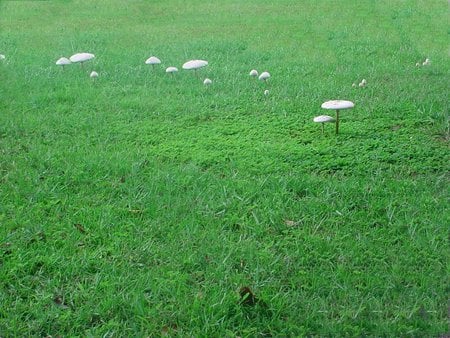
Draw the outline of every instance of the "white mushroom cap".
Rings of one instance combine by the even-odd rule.
[[[365,87],[366,84],[362,82],[360,84],[359,82],[359,87]]]
[[[257,77],[258,75],[258,74],[257,70],[254,69],[250,71],[249,75],[253,77]]]
[[[70,61],[73,63],[82,62],[90,60],[96,57],[94,56],[96,55],[89,53],[78,53],[76,54],[75,54],[70,57]]]
[[[208,65],[208,62],[204,60],[191,60],[183,64],[182,68],[186,70],[196,69],[201,68]]]
[[[159,64],[161,63],[160,59],[154,56],[152,56],[148,58],[145,62],[145,64],[151,64],[149,65]]]
[[[68,58],[64,57],[62,57],[56,61],[56,65],[58,65],[62,66],[71,64],[71,62]]]
[[[267,96],[269,95],[269,90],[266,89],[264,92],[264,95]]]
[[[0,60],[5,60],[6,59],[5,55],[1,54],[0,55]]]
[[[317,123],[328,123],[335,122],[335,119],[333,117],[326,115],[319,115],[321,116],[314,117],[313,121]]]
[[[417,62],[416,65],[418,68],[420,65],[420,63]]]
[[[212,80],[211,80],[208,78],[206,78],[203,82],[204,85],[211,85],[212,84]]]
[[[260,74],[262,75],[259,76],[259,80],[265,81],[266,80],[269,78],[270,78],[270,73],[266,71]]]
[[[178,68],[174,67],[171,66],[171,67],[166,68],[166,73],[169,73],[178,72]]]
[[[342,100],[333,100],[325,102],[320,106],[325,109],[329,109],[336,110],[353,108],[354,107],[354,103],[350,101]]]
[[[361,83],[365,85],[367,84],[367,83],[366,79],[362,79]]]
[[[90,74],[90,77],[93,78],[97,78],[99,75],[96,71],[92,71]]]

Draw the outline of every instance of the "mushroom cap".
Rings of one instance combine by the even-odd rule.
[[[352,108],[354,107],[354,103],[350,101],[342,100],[332,100],[330,101],[324,102],[321,106],[322,108],[327,109],[337,110],[342,109],[347,109]]]
[[[249,75],[255,77],[259,76],[258,75],[258,71],[254,69],[250,71]]]
[[[269,72],[265,71],[266,72],[261,73],[259,77],[259,80],[263,80],[261,81],[267,80],[271,76]]]
[[[269,95],[269,90],[266,89],[264,92],[265,97],[266,96]]]
[[[196,69],[201,68],[208,65],[208,62],[204,60],[192,60],[188,61],[182,65],[182,68],[186,70]]]
[[[149,65],[159,64],[161,63],[160,59],[154,56],[152,56],[148,58],[145,62],[145,64],[151,64]]]
[[[326,115],[319,115],[321,116],[314,117],[313,121],[317,123],[328,123],[335,122],[335,119],[333,117]]]
[[[82,62],[90,60],[96,57],[94,56],[96,55],[89,53],[78,53],[73,55],[69,58],[72,63]]]
[[[0,55],[0,60],[5,60],[6,59],[5,55],[1,54]]]
[[[62,57],[56,61],[56,65],[58,65],[62,66],[71,64],[71,62],[68,58],[64,57]]]
[[[96,71],[92,71],[90,74],[90,77],[93,78],[97,78],[99,75]]]
[[[208,85],[212,84],[212,80],[208,78],[206,78],[203,82],[204,85]]]
[[[166,69],[166,73],[169,73],[178,72],[178,68],[172,66],[167,68]]]

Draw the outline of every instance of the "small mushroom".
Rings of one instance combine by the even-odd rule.
[[[356,83],[352,83],[352,87],[354,88],[357,87]]]
[[[269,76],[271,76],[269,72],[266,71],[262,73],[259,76],[259,80],[264,81],[265,81],[271,77]]]
[[[264,92],[264,95],[267,96],[269,95],[269,90],[266,89]]]
[[[314,117],[313,122],[320,123],[321,123],[322,133],[324,133],[324,124],[327,123],[331,123],[335,122],[335,119],[333,117],[326,115],[319,115],[321,116]]]
[[[80,63],[82,66],[83,62],[93,59],[94,57],[95,59],[95,55],[90,53],[78,53],[73,55],[69,58],[72,63]]]
[[[365,79],[361,79],[363,80],[359,83],[359,87],[365,87],[367,85],[367,81]]]
[[[5,60],[6,58],[6,56],[2,54],[0,54],[0,60]]]
[[[153,68],[156,64],[161,64],[161,63],[160,59],[154,56],[152,56],[148,58],[145,62],[145,64],[152,65]]]
[[[422,64],[423,66],[427,66],[431,64],[431,62],[429,58],[426,58],[424,62]]]
[[[61,66],[64,70],[64,66],[67,65],[71,64],[71,62],[68,58],[64,57],[62,57],[56,61],[56,65]]]
[[[166,73],[172,73],[172,74],[176,72],[178,72],[178,68],[172,66],[167,68],[166,69]]]
[[[333,100],[325,102],[320,106],[324,109],[327,109],[336,110],[336,134],[338,134],[339,130],[339,111],[343,109],[349,109],[354,107],[354,103],[350,101],[342,100]]]
[[[416,65],[416,67],[420,67],[420,63],[418,62],[414,65]]]
[[[208,86],[212,84],[212,80],[211,80],[208,78],[206,78],[203,82],[204,85]]]
[[[92,71],[90,74],[90,78],[93,78],[94,79],[98,77],[99,75],[96,71]]]
[[[258,75],[258,74],[257,70],[254,69],[250,71],[249,75],[253,77],[257,77]]]

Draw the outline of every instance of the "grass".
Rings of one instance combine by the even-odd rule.
[[[213,1],[3,1],[0,5],[0,52],[8,57],[0,65],[0,336],[218,336],[439,336],[447,333],[449,281],[448,210],[449,131],[448,112],[448,24],[443,1]],[[355,101],[355,109],[341,113],[340,135],[336,136],[330,124],[323,135],[311,119],[323,113],[320,103],[337,97]],[[163,67],[178,66],[190,58],[208,59],[210,65],[196,74],[184,71],[169,77]],[[95,61],[62,69],[53,64],[58,58],[82,51],[95,53]],[[247,73],[253,68],[273,74],[267,85],[250,78]],[[143,63],[151,54],[160,57],[164,65],[153,69]],[[250,288],[252,301],[241,300],[240,288]],[[351,83],[367,78],[367,88],[351,88]],[[414,67],[428,56],[433,61],[430,67]],[[88,78],[93,69],[101,74],[95,82]],[[214,81],[208,89],[201,82],[207,76]]]

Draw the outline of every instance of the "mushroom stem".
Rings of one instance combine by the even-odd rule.
[[[336,110],[336,123],[335,121],[336,125],[336,134],[338,134],[339,130],[339,110]]]

